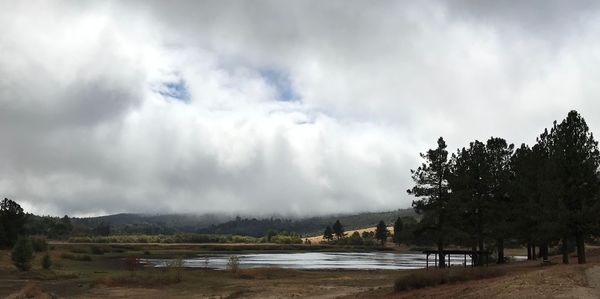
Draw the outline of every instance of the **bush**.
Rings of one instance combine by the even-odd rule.
[[[496,268],[489,268],[459,268],[439,269],[417,270],[402,277],[396,280],[394,284],[394,290],[398,292],[407,290],[416,289],[448,283],[463,281],[480,279],[500,276],[504,274],[503,270]]]
[[[86,254],[78,254],[66,253],[62,253],[60,256],[61,258],[78,261],[92,261],[92,257]]]
[[[230,272],[235,273],[238,271],[239,267],[239,257],[235,255],[231,255],[233,256],[230,256],[227,264],[227,268]]]
[[[52,262],[49,253],[46,253],[43,258],[42,261],[42,268],[48,270],[52,266]]]
[[[167,264],[167,268],[168,272],[172,274],[172,279],[173,277],[174,281],[178,282],[182,281],[183,277],[184,261],[182,257],[177,257]]]
[[[106,251],[102,248],[98,246],[92,246],[91,249],[91,253],[95,255],[103,255],[105,252]]]
[[[44,236],[32,236],[31,239],[32,245],[35,252],[43,252],[47,250],[48,249],[48,245],[47,238]]]
[[[11,254],[11,258],[15,266],[21,271],[28,271],[31,267],[31,262],[34,256],[34,252],[31,240],[27,237],[20,236],[17,240],[14,246]]]

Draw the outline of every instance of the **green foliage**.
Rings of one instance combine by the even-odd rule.
[[[34,256],[34,252],[32,244],[30,238],[22,236],[19,236],[14,246],[11,254],[11,258],[15,266],[21,271],[28,271],[31,267],[31,262]]]
[[[92,261],[92,257],[90,255],[84,254],[63,253],[62,253],[60,256],[61,258],[66,259],[77,261]]]
[[[231,255],[228,260],[227,267],[227,268],[230,272],[235,273],[238,271],[240,262],[239,259],[240,258],[236,255]]]
[[[42,268],[48,270],[52,265],[52,261],[50,256],[48,252],[43,256],[42,263]]]
[[[363,239],[360,234],[356,231],[352,233],[353,234],[349,237],[348,238],[347,242],[350,246],[351,245],[359,246],[364,244]]]
[[[397,244],[400,244],[402,240],[402,236],[403,224],[401,217],[398,217],[394,223],[393,229],[394,228],[393,238],[393,242]]]
[[[375,234],[375,238],[380,241],[382,246],[384,245],[387,239],[389,232],[385,223],[383,220],[381,220],[376,227]]]
[[[3,230],[0,234],[0,246],[5,247],[12,247],[17,240],[19,235],[23,233],[25,224],[27,220],[26,215],[23,210],[19,204],[6,198],[0,203],[0,228]]]
[[[345,235],[343,226],[339,220],[336,220],[332,227],[334,235],[335,235],[338,240],[344,237]]]
[[[333,240],[334,236],[333,235],[333,231],[330,226],[327,226],[323,234],[323,239],[330,241]]]

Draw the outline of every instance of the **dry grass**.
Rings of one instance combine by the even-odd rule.
[[[240,269],[237,274],[238,278],[249,279],[257,279],[261,280],[261,279],[265,280],[274,279],[283,279],[296,277],[301,275],[302,273],[301,271],[292,269],[288,269],[272,267],[267,268],[242,269]]]
[[[346,234],[349,236],[353,234],[355,232],[357,232],[362,235],[363,232],[375,232],[376,228],[374,225],[373,227],[361,228],[362,229],[350,230],[346,231]],[[322,241],[324,240],[322,235],[317,236],[309,237],[303,239],[303,241],[309,240],[313,244],[318,244]],[[389,234],[393,234],[393,225],[387,226],[387,230],[391,233]]]
[[[495,277],[504,275],[506,271],[499,268],[450,268],[446,269],[436,269],[415,271],[410,274],[397,279],[394,284],[394,290],[397,292],[421,288],[443,284]]]
[[[48,299],[57,298],[55,295],[47,293],[42,291],[39,286],[35,283],[28,283],[24,288],[17,292],[6,297],[8,299],[24,299],[29,298],[44,299]]]

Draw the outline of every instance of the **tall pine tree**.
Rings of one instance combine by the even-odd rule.
[[[415,185],[412,189],[407,190],[408,194],[413,195],[419,199],[413,201],[412,205],[416,212],[423,215],[421,222],[425,229],[433,232],[440,256],[438,265],[441,269],[446,266],[445,259],[444,248],[447,241],[446,235],[447,231],[447,224],[449,216],[447,212],[449,199],[449,190],[448,183],[449,167],[447,147],[444,140],[441,136],[437,142],[437,148],[428,150],[425,154],[420,155],[425,160],[423,164],[415,170],[411,170],[412,175]]]

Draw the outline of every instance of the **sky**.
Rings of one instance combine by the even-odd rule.
[[[300,216],[391,210],[410,207],[412,199],[405,191],[412,186],[410,171],[420,165],[419,153],[435,146],[438,137],[443,136],[452,152],[474,140],[487,140],[490,136],[502,137],[515,144],[532,143],[541,132],[575,108],[583,115],[593,133],[600,127],[600,3],[596,1],[260,1],[0,1],[0,196],[18,201],[27,211],[41,214],[86,216],[125,212],[154,213],[221,213]]]

